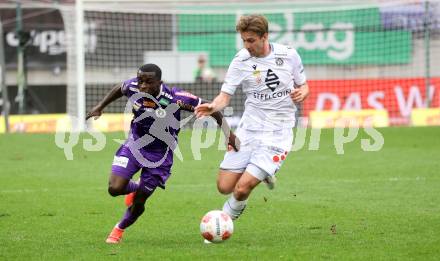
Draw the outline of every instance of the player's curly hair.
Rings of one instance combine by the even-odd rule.
[[[261,37],[266,33],[268,33],[268,21],[266,17],[262,15],[257,14],[253,14],[251,15],[247,15],[241,16],[236,26],[236,31],[240,33],[243,32],[253,32],[257,34],[257,35]]]
[[[160,67],[155,64],[145,64],[140,67],[139,66],[139,71],[144,72],[153,72],[155,73],[155,77],[154,78],[158,80],[161,80],[161,77],[162,73]]]

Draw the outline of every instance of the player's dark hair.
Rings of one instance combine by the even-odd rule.
[[[157,65],[153,64],[143,64],[139,69],[139,71],[144,72],[154,72],[155,74],[155,79],[157,80],[161,80],[161,74],[162,76],[161,70]]]

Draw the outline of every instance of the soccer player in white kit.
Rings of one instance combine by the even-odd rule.
[[[271,189],[275,180],[275,174],[280,168],[292,146],[295,120],[296,103],[302,102],[309,95],[309,90],[301,59],[295,49],[284,45],[268,42],[268,21],[263,15],[250,15],[241,17],[236,26],[236,31],[240,33],[244,46],[237,54],[229,66],[220,94],[210,103],[201,104],[195,108],[196,115],[200,118],[221,110],[227,106],[237,87],[241,87],[246,95],[245,109],[236,132],[241,144],[239,151],[228,151],[225,155],[224,159],[220,166],[217,182],[219,192],[226,195],[233,193],[223,206],[223,210],[230,215],[232,219],[238,218],[245,208],[251,191],[262,181],[266,182]]]

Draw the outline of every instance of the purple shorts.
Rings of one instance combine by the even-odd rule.
[[[162,188],[165,188],[165,184],[171,173],[171,169],[173,161],[173,154],[171,150],[165,151],[148,151],[141,149],[132,153],[126,145],[122,145],[115,154],[111,170],[113,174],[127,179],[131,179],[135,173],[142,169],[140,179],[145,183],[153,183]]]

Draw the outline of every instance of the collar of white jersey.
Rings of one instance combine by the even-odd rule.
[[[273,54],[274,52],[274,47],[272,43],[269,43],[270,52],[265,56],[263,57],[252,57],[258,59],[263,59],[267,58]]]

